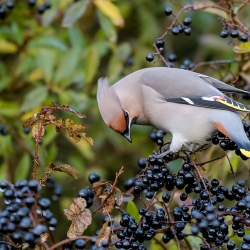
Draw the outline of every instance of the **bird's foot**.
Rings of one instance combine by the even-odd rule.
[[[167,160],[165,161],[172,160],[173,158],[173,152],[168,149],[167,150],[159,154],[156,153],[158,152],[152,151],[154,152],[153,157],[157,159],[162,159]]]

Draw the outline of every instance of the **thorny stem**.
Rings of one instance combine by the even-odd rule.
[[[93,215],[98,212],[98,211],[104,207],[104,205],[109,198],[113,193],[115,187],[116,187],[118,180],[118,179],[120,176],[120,175],[124,173],[124,168],[123,165],[117,174],[116,172],[116,176],[111,188],[111,189],[108,195],[102,203],[103,203],[103,204],[93,211],[92,214]]]

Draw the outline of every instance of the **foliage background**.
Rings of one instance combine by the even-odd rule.
[[[59,224],[55,234],[58,239],[65,239],[69,223],[63,214],[63,210],[77,194],[78,190],[89,185],[87,178],[88,174],[94,171],[100,173],[102,179],[113,180],[116,172],[121,166],[125,166],[125,172],[118,185],[122,190],[124,180],[135,176],[138,171],[137,160],[141,157],[147,157],[155,147],[149,136],[152,128],[141,126],[134,126],[132,130],[133,144],[129,144],[126,140],[109,129],[103,122],[99,113],[95,96],[98,77],[108,76],[112,84],[133,71],[146,67],[164,66],[163,62],[149,63],[145,60],[146,54],[155,52],[152,43],[162,35],[173,19],[165,16],[164,9],[169,5],[176,14],[181,8],[170,1],[158,0],[135,0],[131,1],[121,0],[112,2],[108,0],[79,0],[74,3],[70,0],[51,0],[52,7],[42,15],[37,14],[35,9],[30,9],[25,1],[16,1],[15,7],[8,15],[6,19],[0,21],[0,123],[10,131],[6,136],[0,135],[0,179],[7,179],[13,182],[23,179],[31,179],[33,154],[35,144],[30,133],[25,135],[22,125],[23,121],[45,106],[54,102],[70,106],[74,109],[86,114],[87,118],[80,121],[72,115],[57,113],[63,118],[69,117],[87,126],[87,134],[95,140],[93,148],[84,141],[76,144],[64,134],[58,134],[54,129],[48,127],[40,148],[40,158],[39,177],[41,178],[46,170],[49,162],[70,164],[79,171],[79,180],[74,180],[61,173],[55,173],[56,182],[63,187],[63,196],[53,203],[52,211],[56,212]],[[179,65],[186,57],[196,63],[204,61],[231,59],[236,58],[228,39],[224,40],[218,36],[222,28],[217,15],[202,11],[181,14],[181,18],[188,16],[192,17],[192,35],[188,37],[168,35],[165,39],[165,56],[171,53],[177,54]],[[233,183],[227,160],[224,158],[214,163],[207,164],[202,172],[207,178],[218,177],[228,186]],[[225,66],[215,67],[200,67],[197,71],[223,80],[234,79],[240,72],[237,64],[233,64],[229,71]],[[239,178],[249,178],[249,164],[240,160],[234,153],[228,153]],[[220,148],[214,146],[199,156],[201,162],[223,154]],[[249,89],[249,69],[241,82],[238,87]],[[249,6],[241,13],[245,24],[249,26]],[[177,172],[181,162],[173,162],[171,168]],[[94,223],[88,231],[93,232],[102,226]],[[178,1],[179,4],[187,4],[187,1]],[[50,197],[49,191],[43,195]],[[190,115],[190,121],[195,118]]]

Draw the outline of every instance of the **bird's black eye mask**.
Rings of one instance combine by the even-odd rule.
[[[122,133],[124,134],[128,133],[130,129],[131,126],[136,123],[136,122],[138,118],[137,116],[133,117],[130,123],[129,118],[129,113],[125,110],[123,110],[125,119],[126,121],[126,128],[124,132]]]

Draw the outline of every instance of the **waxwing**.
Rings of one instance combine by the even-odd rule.
[[[145,125],[150,125],[156,128],[172,134],[172,141],[170,145],[169,151],[178,152],[182,147],[191,144],[196,144],[201,145],[206,144],[216,131],[221,132],[235,142],[245,156],[250,157],[250,142],[245,133],[238,111],[249,112],[250,108],[230,98],[222,93],[233,93],[250,94],[249,92],[235,88],[220,81],[205,75],[185,70],[174,68],[156,67],[139,70],[125,77],[110,87],[107,77],[98,80],[97,100],[101,115],[105,123],[111,128],[125,137],[128,141],[132,141],[130,132],[132,124]]]

